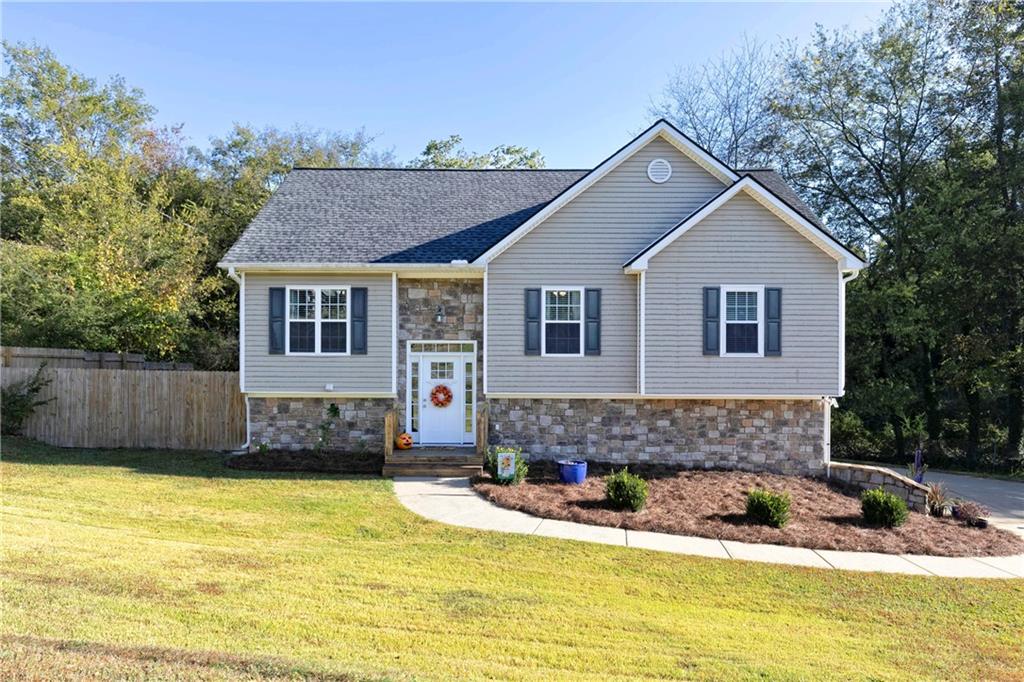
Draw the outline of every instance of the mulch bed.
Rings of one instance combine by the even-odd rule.
[[[327,451],[317,452],[308,450],[300,451],[273,450],[266,452],[252,452],[230,457],[225,462],[226,466],[236,469],[264,471],[297,471],[327,473],[362,474],[381,475],[384,459],[383,454],[370,452],[352,453],[337,451]]]
[[[840,489],[821,480],[763,473],[630,467],[631,471],[648,479],[649,495],[645,509],[635,512],[614,510],[606,500],[603,476],[608,467],[590,465],[592,473],[582,485],[561,485],[552,465],[531,466],[531,476],[519,486],[502,486],[483,476],[472,483],[477,492],[497,505],[542,517],[614,527],[747,542],[780,544],[806,548],[956,556],[1005,556],[1024,552],[1024,540],[1013,534],[993,527],[983,529],[968,527],[956,519],[933,517],[913,512],[902,526],[892,529],[870,527],[863,524],[858,493]],[[791,496],[791,520],[782,530],[748,523],[745,517],[746,491],[760,487]]]

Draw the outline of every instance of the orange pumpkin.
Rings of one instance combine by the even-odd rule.
[[[402,433],[397,436],[395,443],[396,447],[400,450],[405,450],[413,448],[413,440],[412,436],[408,433]]]

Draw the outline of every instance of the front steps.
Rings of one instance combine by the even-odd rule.
[[[472,477],[482,474],[482,457],[472,448],[456,448],[414,448],[410,450],[394,451],[386,460],[383,467],[382,476],[389,478],[400,476],[431,477]]]

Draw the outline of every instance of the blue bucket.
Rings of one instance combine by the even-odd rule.
[[[559,466],[559,474],[561,482],[568,484],[582,484],[586,478],[587,472],[587,462],[583,460],[561,460],[557,462]]]

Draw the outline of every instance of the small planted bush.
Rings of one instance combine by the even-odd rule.
[[[790,518],[790,507],[791,501],[789,495],[785,493],[776,493],[766,490],[757,489],[747,492],[746,509],[746,515],[752,522],[777,528],[781,528],[787,524]]]
[[[51,398],[44,400],[38,398],[39,394],[53,381],[43,375],[46,363],[40,365],[32,376],[26,379],[10,383],[0,391],[0,430],[5,435],[17,435],[21,433],[25,422],[32,414],[37,407],[47,404],[56,398]]]
[[[641,477],[630,473],[625,468],[620,471],[613,473],[606,478],[606,495],[614,506],[621,509],[630,509],[635,512],[640,510],[644,507],[648,494],[648,485]]]
[[[928,490],[926,496],[926,502],[928,510],[931,515],[940,517],[948,515],[950,513],[953,503],[949,496],[945,485],[941,483],[932,483],[928,485]]]
[[[969,526],[976,527],[987,527],[987,520],[986,518],[989,514],[989,510],[982,505],[975,502],[962,500],[957,502],[953,507],[953,511],[955,516]]]
[[[906,502],[897,496],[879,488],[865,491],[861,495],[862,514],[866,523],[874,526],[897,527],[903,524],[909,515]]]
[[[528,472],[528,465],[521,449],[505,446],[495,446],[487,449],[485,460],[485,468],[493,480],[501,484],[516,485],[525,480]],[[499,476],[499,462],[503,461],[511,463],[509,459],[514,460],[512,476],[503,478]]]

